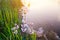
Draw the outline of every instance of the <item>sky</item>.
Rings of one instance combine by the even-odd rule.
[[[29,21],[33,20],[33,22],[35,18],[37,21],[40,20],[48,20],[46,21],[51,20],[54,18],[56,19],[56,17],[59,21],[60,19],[60,3],[59,5],[58,0],[31,0],[30,3],[31,3],[30,8],[27,14],[27,19],[28,21],[31,20]]]
[[[45,25],[47,22],[51,24],[52,25],[55,25],[56,26],[55,27],[52,27],[56,29],[60,28],[60,26],[59,28],[60,24],[58,27],[57,27],[58,24],[57,23],[58,23],[60,22],[60,5],[58,0],[31,0],[30,3],[31,3],[30,8],[27,14],[27,22],[33,22],[34,24],[35,29],[36,27],[40,27],[41,25]],[[55,23],[57,24],[57,25],[56,25],[55,24]]]
[[[57,6],[58,4],[58,0],[30,0],[31,7],[29,8],[32,9],[39,9],[40,7],[40,9],[44,7],[48,7],[51,6],[49,7],[53,6]]]

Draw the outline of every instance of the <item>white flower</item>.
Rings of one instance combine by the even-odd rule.
[[[23,24],[25,25],[23,26],[28,28],[29,27],[28,24]]]
[[[26,32],[27,28],[27,25],[25,24],[20,25],[22,26],[21,30],[23,31],[21,32]]]
[[[27,22],[23,19],[22,18],[22,23],[26,23]]]
[[[22,24],[21,27],[22,32],[28,33],[29,34],[33,34],[34,32],[35,31],[31,29],[28,24]]]
[[[20,27],[16,24],[15,23],[15,27],[11,28],[12,31],[18,29]]]
[[[16,28],[17,27],[13,27],[12,29],[11,27],[11,30],[15,30]]]
[[[17,29],[20,27],[17,25],[16,28]]]
[[[17,34],[19,32],[16,30],[12,33]]]
[[[22,32],[26,32],[27,29],[25,28],[26,29],[22,28],[21,27]]]

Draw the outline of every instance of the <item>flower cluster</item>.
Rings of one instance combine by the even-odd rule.
[[[18,31],[19,27],[16,23],[15,26],[16,27],[11,28],[12,32],[15,34],[19,33],[18,32],[17,29]]]
[[[32,30],[29,26],[28,24],[24,24],[22,25],[21,26],[22,33],[23,32],[30,34],[33,34],[35,32],[33,31]]]
[[[22,21],[21,28],[22,32],[24,32],[30,34],[34,33],[30,27],[26,22],[26,14],[28,11],[27,7],[25,6],[24,6],[19,10],[22,15]],[[34,24],[32,23],[31,23],[32,25]],[[16,29],[16,28],[17,27],[13,28]]]

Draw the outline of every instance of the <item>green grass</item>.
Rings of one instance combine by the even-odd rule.
[[[20,29],[17,30],[19,31],[17,35],[16,33],[16,35],[12,33],[11,28],[15,26],[14,25],[16,22],[19,26],[21,23],[21,18],[18,18],[18,6],[19,6],[21,6],[16,4],[17,6],[13,6],[11,3],[11,0],[1,0],[0,3],[0,40],[22,40],[23,36],[19,33],[21,33]],[[31,40],[36,40],[35,37],[35,35],[32,35],[30,36]],[[29,37],[26,35],[27,40],[28,40]],[[17,0],[15,0],[15,1],[16,1]],[[18,1],[19,1],[20,0],[18,0]],[[14,2],[13,1],[13,3],[14,3]]]

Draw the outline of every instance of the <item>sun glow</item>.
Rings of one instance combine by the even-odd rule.
[[[24,5],[25,6],[29,8],[30,6],[30,0],[22,0],[22,2]]]
[[[29,3],[30,9],[37,9],[42,8],[48,6],[55,6],[53,5],[57,4],[57,0],[22,0],[23,3],[25,3],[23,4],[27,6]]]

